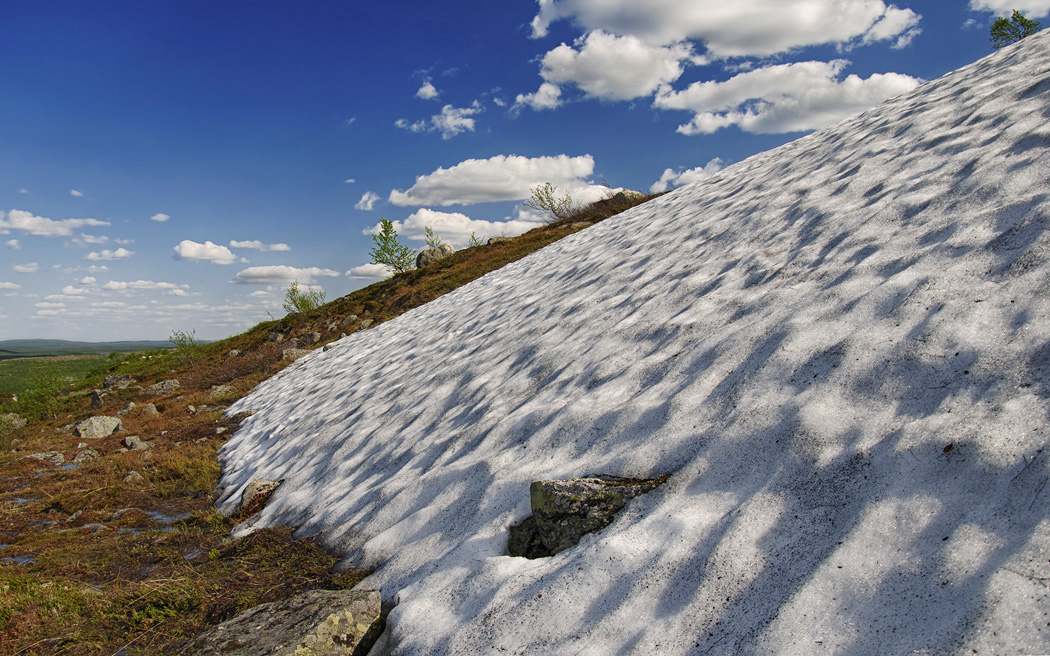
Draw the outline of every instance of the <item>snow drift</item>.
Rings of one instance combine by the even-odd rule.
[[[392,605],[384,651],[393,654],[1050,654],[1050,485],[1050,261],[1050,33],[1042,33],[833,127],[760,155],[594,226],[394,320],[316,351],[229,409],[256,411],[225,447],[222,505],[229,508],[252,478],[286,479],[253,525],[292,524],[376,571],[365,583]],[[529,515],[529,481],[601,473],[642,478],[670,474],[666,485],[632,501],[613,524],[555,557],[533,561],[506,556],[507,527]]]

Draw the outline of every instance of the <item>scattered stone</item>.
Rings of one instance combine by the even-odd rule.
[[[285,360],[295,360],[311,352],[309,349],[290,348],[282,350],[282,358]]]
[[[583,221],[581,222],[575,222],[569,225],[569,228],[573,230],[578,230],[589,227],[595,224],[591,222]]]
[[[196,414],[197,410],[196,406],[192,405],[187,405],[187,411],[191,414]]]
[[[313,331],[306,334],[303,338],[303,343],[306,345],[312,345],[318,343],[321,339],[321,332]]]
[[[241,351],[238,349],[231,349],[227,354],[228,357],[235,357],[240,355]]]
[[[217,427],[213,430],[215,435],[220,435],[228,431],[227,427],[221,426]]]
[[[326,352],[332,348],[333,348],[333,345],[331,344],[327,344],[322,347],[322,351],[325,352]]]
[[[176,379],[168,379],[148,386],[145,391],[146,393],[152,395],[169,395],[180,389],[180,382]]]
[[[344,318],[341,322],[343,325],[349,324],[357,320],[358,316],[355,314],[350,314]]]
[[[362,329],[366,329],[370,327],[374,323],[372,319],[365,319],[361,322],[360,327]]]
[[[38,460],[57,466],[64,464],[65,461],[62,452],[58,451],[51,451],[47,452],[35,453],[23,457],[25,458]]]
[[[223,396],[230,393],[233,389],[233,387],[229,385],[219,385],[213,386],[210,390],[206,395],[207,398],[212,399]]]
[[[438,247],[428,248],[423,250],[417,255],[416,268],[423,268],[448,257],[455,253],[455,249],[449,244],[443,244]]]
[[[338,324],[335,322],[330,322],[326,327],[326,329],[330,332],[334,331],[338,328]]]
[[[156,407],[152,402],[143,407],[143,414],[154,416],[159,416],[160,412],[158,411]]]
[[[80,452],[74,457],[72,462],[77,465],[82,465],[100,456],[99,452],[93,449],[87,449]]]
[[[133,470],[123,478],[123,482],[128,483],[135,483],[140,482],[145,479],[141,474]]]
[[[82,449],[87,447],[87,443],[81,442],[79,443],[78,443],[76,448],[78,449]]]
[[[123,374],[112,374],[104,377],[103,382],[103,389],[107,391],[113,389],[123,389],[135,382],[131,377]]]
[[[104,394],[102,390],[97,389],[92,391],[89,409],[95,410],[103,408],[104,403]]]
[[[129,451],[130,450],[125,447],[120,447],[115,450],[114,453],[125,453]]]
[[[77,519],[83,514],[83,510],[77,510],[65,520],[67,523],[71,523]]]
[[[79,437],[85,439],[101,439],[124,429],[120,418],[105,416],[95,416],[84,420],[75,425],[75,434]]]
[[[107,528],[104,524],[98,523],[89,523],[81,526],[80,529],[86,531],[96,534],[103,531]]]
[[[110,518],[110,521],[115,521],[131,510],[135,510],[135,508],[127,507],[128,508],[123,508],[116,510]]]
[[[255,514],[261,510],[274,492],[280,486],[281,481],[265,479],[257,479],[252,481],[247,485],[242,493],[241,501],[235,513],[242,517],[249,517]]]
[[[610,199],[617,204],[624,204],[638,200],[644,199],[646,195],[640,192],[628,189],[625,189],[617,193]]]
[[[531,506],[534,514],[515,527],[511,527],[508,548],[509,555],[537,558],[556,554],[577,544],[583,535],[600,530],[609,524],[630,499],[650,491],[664,482],[666,477],[654,479],[630,479],[608,476],[602,477],[533,481],[530,487]]]
[[[116,414],[117,417],[124,417],[138,406],[133,402],[128,402],[125,406],[120,409]]]
[[[313,590],[285,600],[259,605],[203,633],[179,654],[185,656],[362,656],[368,653],[382,631],[380,592],[374,590]]]
[[[275,343],[279,343],[284,340],[284,335],[278,332],[271,332],[268,336],[268,340]]]
[[[130,450],[146,450],[152,448],[152,443],[143,440],[137,436],[128,436],[121,442]]]
[[[0,428],[4,428],[12,430],[21,428],[27,426],[28,420],[15,413],[6,413],[4,414],[0,414]]]
[[[512,238],[503,236],[495,236],[497,237],[492,237],[488,240],[487,244],[492,245],[511,241]]]

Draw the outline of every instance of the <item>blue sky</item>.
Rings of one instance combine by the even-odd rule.
[[[126,1],[0,2],[0,86],[5,92],[0,115],[0,339],[40,337],[83,340],[166,339],[173,330],[195,330],[198,337],[217,340],[282,313],[283,292],[292,280],[325,289],[329,301],[385,275],[369,261],[370,231],[383,216],[394,221],[408,244],[420,248],[426,225],[460,248],[471,237],[520,234],[541,220],[521,205],[531,187],[549,180],[582,201],[599,197],[608,185],[648,191],[680,185],[837,121],[991,53],[987,30],[995,16],[1016,8],[1039,20],[1050,14],[1050,0],[909,1],[857,0],[528,0],[433,2]]]

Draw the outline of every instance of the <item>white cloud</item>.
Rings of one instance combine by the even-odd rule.
[[[669,186],[679,187],[709,177],[723,168],[723,161],[719,158],[714,158],[702,167],[676,171],[670,168],[665,169],[659,180],[650,187],[650,193],[658,193],[667,190]]]
[[[25,195],[29,194],[30,192],[28,189],[24,188],[20,188],[18,191],[18,193]]]
[[[12,290],[21,288],[21,285],[14,283],[10,282],[0,281],[0,289]]]
[[[251,292],[248,296],[250,297],[259,298],[268,297],[272,296],[273,292],[269,289],[265,290],[259,290]]]
[[[14,265],[10,268],[14,271],[20,273],[34,273],[39,272],[40,268],[39,263],[33,262],[26,264]]]
[[[66,307],[65,303],[59,302],[48,302],[39,302],[35,304],[35,307],[40,308],[62,308]]]
[[[69,193],[70,193],[70,196],[77,197],[83,197],[84,195],[83,193],[75,189],[71,189]]]
[[[344,123],[345,125],[349,126],[355,123],[357,119],[355,118],[357,117],[351,117],[347,119],[346,119]]]
[[[21,230],[31,235],[44,236],[71,236],[74,229],[90,226],[109,226],[110,222],[93,219],[71,219],[57,220],[36,216],[27,211],[19,210],[12,210],[7,212],[0,211],[0,234],[4,234],[12,230]]]
[[[135,253],[124,248],[119,248],[113,251],[107,249],[100,252],[91,252],[83,259],[91,261],[110,261],[127,259],[133,256]]]
[[[266,244],[257,240],[249,241],[230,241],[230,247],[235,248],[243,248],[264,251],[290,251],[291,247],[284,243]]]
[[[85,285],[89,285],[93,284],[97,282],[96,278],[90,276],[86,276],[79,281],[79,284]]]
[[[117,301],[108,301],[104,302],[90,303],[90,307],[101,308],[108,308],[113,309],[120,308],[124,308],[128,307],[128,304],[123,302]]]
[[[76,246],[81,247],[88,247],[92,245],[97,245],[106,243],[110,240],[108,236],[97,236],[81,233],[80,236],[71,240],[66,244],[67,246],[71,243]]]
[[[422,85],[416,93],[416,97],[428,100],[438,98],[439,92],[433,84],[428,80]]]
[[[811,130],[827,126],[918,86],[921,80],[897,73],[875,74],[865,80],[853,74],[839,81],[839,75],[849,62],[841,59],[830,62],[809,61],[765,67],[739,74],[725,81],[696,82],[682,91],[665,90],[657,95],[654,105],[659,108],[695,111],[693,121],[678,127],[680,133],[690,135],[713,132],[721,128],[735,125],[744,131],[758,133],[778,133]]]
[[[429,121],[419,121],[411,123],[404,119],[399,119],[394,123],[398,127],[415,133],[439,131],[444,139],[449,139],[465,131],[475,131],[475,120],[472,116],[483,111],[481,104],[475,100],[469,107],[461,108],[456,108],[451,105],[445,105],[439,114],[433,115]]]
[[[179,295],[184,295],[183,289],[189,286],[186,285],[179,286],[173,283],[142,280],[136,281],[109,281],[102,286],[105,290],[124,291],[165,291]],[[72,288],[67,288],[63,290],[63,294],[70,294],[74,292],[66,291]],[[84,293],[84,290],[79,290],[75,293]]]
[[[353,178],[349,178],[344,181],[344,183],[346,183],[351,184],[356,182],[357,181]]]
[[[576,40],[573,47],[563,44],[548,52],[542,59],[541,76],[549,83],[574,84],[591,96],[612,100],[627,100],[650,95],[659,87],[679,79],[683,71],[680,61],[692,55],[691,46],[679,44],[668,47],[647,45],[635,36],[620,37],[596,30]]]
[[[288,284],[296,281],[302,284],[312,284],[314,277],[321,276],[332,277],[340,275],[337,271],[317,267],[301,268],[279,265],[263,266],[251,267],[238,272],[232,282],[247,284]]]
[[[236,260],[236,256],[227,247],[207,241],[203,244],[188,240],[184,240],[174,247],[175,254],[174,259],[184,261],[205,261],[217,264],[233,264]]]
[[[170,216],[165,213],[158,213],[150,217],[150,220],[157,222],[166,222],[170,220]]]
[[[993,12],[997,15],[1010,15],[1013,10],[1018,10],[1029,18],[1047,16],[1050,12],[1050,0],[970,0],[969,9],[976,11],[988,11]]]
[[[347,271],[345,275],[351,278],[358,279],[373,279],[380,280],[391,276],[393,272],[384,265],[371,263],[355,267]]]
[[[377,194],[371,191],[366,191],[362,196],[358,203],[355,204],[355,209],[367,211],[371,211],[376,203],[380,198]]]
[[[66,286],[61,291],[61,296],[50,295],[45,299],[52,300],[58,298],[60,301],[63,297],[74,296],[79,296],[83,295],[87,292],[82,289],[71,286]]]
[[[528,214],[523,218],[494,221],[472,219],[461,213],[451,213],[422,208],[402,221],[393,221],[395,229],[407,238],[423,242],[427,236],[425,230],[428,226],[439,236],[455,246],[463,246],[469,243],[472,234],[480,240],[485,240],[494,236],[516,236],[544,224],[544,220]],[[380,223],[372,227],[364,230],[363,234],[379,234]]]
[[[529,94],[517,94],[512,110],[512,113],[524,106],[529,107],[537,111],[554,109],[562,105],[560,88],[556,85],[548,82],[543,82],[537,91]]]
[[[584,202],[598,199],[605,189],[588,184],[585,179],[593,173],[595,160],[589,155],[571,157],[564,155],[531,158],[514,155],[500,155],[485,159],[468,159],[449,168],[439,168],[432,173],[417,177],[413,186],[406,191],[392,190],[389,201],[398,206],[436,205],[441,206],[528,199],[533,187],[549,182]]]
[[[911,10],[888,6],[881,0],[743,0],[735,3],[722,0],[656,0],[649,2],[629,0],[539,0],[540,9],[532,23],[534,37],[546,36],[549,24],[560,19],[571,19],[587,32],[598,30],[623,36],[634,36],[651,45],[667,45],[692,40],[704,41],[709,55],[719,58],[745,56],[767,56],[806,46],[825,44],[847,44],[859,40],[866,42],[897,38],[915,29],[921,17]],[[1045,4],[1047,0],[1024,0],[1029,3]],[[987,2],[997,2],[1006,0],[975,0]]]
[[[10,249],[17,251],[21,250],[21,245],[18,239],[12,239],[5,242],[5,246]]]

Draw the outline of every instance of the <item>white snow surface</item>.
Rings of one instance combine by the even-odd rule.
[[[309,354],[229,409],[256,411],[224,448],[221,508],[230,510],[253,478],[284,479],[269,505],[237,534],[268,525],[291,524],[375,572],[361,586],[380,589],[391,610],[382,654],[1050,654],[1050,422],[1050,33],[1043,32],[847,121],[748,160],[568,237],[409,313]],[[529,560],[506,556],[507,528],[529,515],[530,481],[601,473],[638,477],[671,474],[667,484],[632,501],[611,525],[552,558]]]

